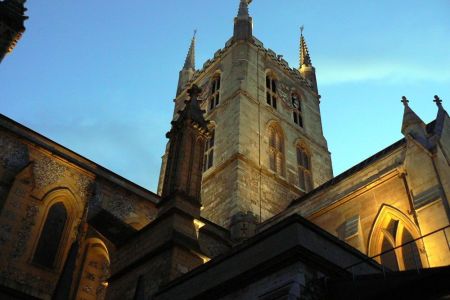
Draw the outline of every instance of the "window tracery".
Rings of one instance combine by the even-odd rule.
[[[277,109],[277,84],[275,79],[272,75],[268,74],[266,76],[266,103],[275,109]]]
[[[283,135],[280,128],[275,125],[270,126],[268,131],[269,141],[269,168],[276,173],[281,176],[285,176],[284,150],[284,142]]]
[[[220,92],[221,78],[220,74],[216,74],[213,78],[211,84],[211,95],[209,99],[209,110],[213,110],[215,107],[219,105],[220,101]]]
[[[422,253],[423,246],[420,241],[411,242],[419,237],[418,231],[410,220],[399,211],[389,206],[384,205],[380,210],[379,215],[373,227],[371,237],[369,243],[369,256],[373,256],[383,265],[394,271],[422,268],[426,261]]]
[[[293,120],[296,125],[303,128],[303,120],[301,104],[301,99],[298,94],[294,93],[291,95],[291,99],[293,110]]]
[[[210,133],[210,137],[205,141],[205,148],[203,164],[203,170],[204,172],[211,168],[213,166],[214,162],[214,155],[215,135],[215,129],[213,128]]]
[[[313,187],[311,171],[310,156],[308,152],[304,146],[298,145],[296,150],[297,158],[297,168],[299,181],[298,184],[301,189],[306,192],[309,192]]]

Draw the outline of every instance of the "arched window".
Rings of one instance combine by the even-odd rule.
[[[310,156],[305,148],[301,146],[297,146],[296,153],[297,151],[297,166],[299,182],[299,186],[303,191],[308,192],[313,188],[311,172]]]
[[[420,246],[420,241],[407,243],[416,239],[412,236],[418,237],[418,233],[413,223],[405,216],[400,212],[393,208],[388,206],[383,206],[374,225],[369,243],[369,256],[374,256],[381,254],[375,258],[383,265],[394,271],[422,268],[424,260],[419,250]]]
[[[206,140],[203,164],[203,171],[205,171],[209,169],[213,166],[214,153],[215,135],[215,129],[213,129],[212,128],[210,137]]]
[[[293,117],[294,123],[301,127],[303,127],[303,121],[301,105],[301,100],[297,93],[293,93],[291,96],[292,105],[293,109]]]
[[[276,81],[270,74],[266,75],[266,98],[267,104],[271,106],[275,109],[277,109],[277,88]]]
[[[418,268],[422,268],[419,251],[416,243],[412,243],[405,245],[403,244],[413,240],[411,233],[397,220],[391,219],[387,227],[383,229],[383,239],[381,251],[383,253],[380,257],[381,264],[390,268],[390,269],[395,271],[400,270],[405,270]],[[404,245],[398,249],[390,250],[400,245]]]
[[[61,241],[68,216],[66,208],[62,202],[57,202],[50,207],[42,230],[39,239],[32,261],[37,264],[49,268],[54,268],[57,255],[60,248]]]
[[[269,166],[271,170],[282,176],[285,176],[284,155],[284,143],[283,136],[281,130],[278,126],[273,125],[269,127],[268,133],[269,137]]]
[[[214,109],[218,104],[219,106],[220,98],[220,86],[221,78],[220,74],[218,74],[214,76],[211,83],[211,95],[209,101],[209,110],[210,110]]]

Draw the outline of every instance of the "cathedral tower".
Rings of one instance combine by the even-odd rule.
[[[204,90],[199,97],[202,109],[206,110],[206,119],[210,120],[209,128],[211,135],[205,146],[201,199],[203,207],[202,213],[203,217],[229,228],[236,216],[253,215],[255,220],[262,221],[285,209],[290,201],[320,185],[332,177],[331,159],[322,130],[320,107],[320,98],[318,94],[314,68],[311,63],[305,39],[302,33],[300,43],[301,61],[299,69],[289,67],[288,63],[279,55],[268,49],[252,34],[253,21],[249,13],[249,0],[241,0],[235,21],[233,37],[227,41],[224,48],[217,51],[212,59],[206,61],[201,70],[195,70],[194,61],[194,40],[192,41],[185,65],[181,71],[174,111],[174,119],[177,119],[177,112],[183,109],[187,96],[187,87],[194,83]],[[163,170],[160,178],[160,193],[164,175]],[[164,171],[167,154],[163,156],[163,169]]]

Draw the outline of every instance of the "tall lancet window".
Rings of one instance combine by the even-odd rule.
[[[301,98],[295,93],[294,92],[291,96],[292,105],[293,109],[293,119],[294,123],[301,127],[303,127],[303,121],[301,103]]]
[[[283,136],[281,130],[278,126],[272,125],[274,126],[269,127],[268,134],[269,132],[269,166],[271,170],[282,176],[285,176],[284,153],[284,143]]]
[[[207,140],[206,140],[204,157],[203,166],[203,171],[205,171],[209,169],[213,166],[214,153],[215,135],[215,131],[216,130],[212,129],[210,138]]]
[[[211,83],[211,95],[209,101],[209,110],[211,110],[218,106],[220,102],[220,92],[221,78],[220,74],[218,74],[214,76]]]
[[[390,269],[395,271],[400,270],[405,270],[418,268],[422,268],[422,265],[418,248],[416,243],[411,243],[404,245],[404,244],[414,240],[411,234],[399,220],[391,219],[387,226],[382,229],[383,233],[383,238],[381,248],[382,255],[380,256],[381,264],[390,268]],[[394,248],[401,245],[405,246],[392,250]]]
[[[272,75],[268,74],[266,77],[266,100],[267,104],[271,106],[275,109],[277,109],[277,86],[276,81]]]
[[[67,212],[63,202],[57,202],[50,207],[42,230],[39,239],[33,258],[33,263],[49,268],[54,268],[57,255],[60,248],[61,241],[67,220]]]
[[[308,192],[313,188],[311,172],[310,156],[305,148],[301,146],[297,146],[297,165],[299,182],[299,186],[303,191]]]

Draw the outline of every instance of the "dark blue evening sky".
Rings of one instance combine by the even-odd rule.
[[[133,181],[156,192],[161,156],[166,144],[165,133],[169,128],[179,70],[182,66],[193,30],[198,28],[197,49],[197,68],[231,37],[239,0],[97,0],[93,1],[29,0],[27,4],[30,18],[26,23],[27,31],[12,55],[7,56],[0,66],[0,112]],[[332,154],[335,176],[343,171],[399,139],[403,108],[400,100],[402,95],[409,97],[411,106],[427,123],[435,118],[436,107],[432,101],[436,93],[444,99],[444,106],[449,108],[450,92],[450,2],[446,0],[372,1],[350,0],[346,1],[254,0],[250,8],[254,21],[254,35],[294,66],[298,65],[299,26],[303,24],[313,63],[317,72],[324,130]]]

